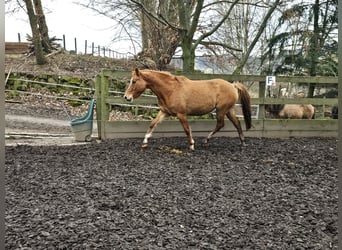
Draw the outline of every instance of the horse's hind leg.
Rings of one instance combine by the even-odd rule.
[[[163,121],[164,118],[168,116],[167,114],[161,111],[160,110],[155,119],[153,119],[146,133],[144,138],[142,147],[147,147],[148,143],[148,139],[151,137],[154,130],[157,124]]]
[[[208,143],[209,139],[217,132],[223,127],[224,127],[224,113],[217,111],[216,120],[217,120],[216,127],[212,130],[204,141],[204,143]]]
[[[245,146],[245,141],[241,126],[240,122],[237,117],[236,117],[234,108],[233,108],[229,110],[229,111],[226,115],[228,118],[233,124],[236,129],[237,129],[241,143],[242,146]]]

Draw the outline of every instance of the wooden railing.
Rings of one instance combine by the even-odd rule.
[[[330,106],[338,104],[338,98],[271,98],[265,97],[266,81],[266,76],[252,75],[235,75],[213,74],[186,74],[185,76],[191,79],[197,80],[204,79],[221,78],[231,82],[235,81],[246,82],[255,82],[259,84],[259,93],[257,98],[252,98],[252,105],[258,105],[258,117],[252,121],[253,127],[246,133],[246,136],[259,137],[283,137],[300,136],[337,137],[338,121],[331,119],[300,120],[268,119],[265,118],[265,104],[311,104],[315,106]],[[151,121],[109,121],[109,114],[113,105],[123,105],[128,104],[121,95],[111,95],[109,89],[109,83],[110,79],[129,79],[132,72],[103,70],[96,78],[96,88],[97,110],[98,130],[100,139],[104,139],[128,137],[142,137]],[[277,76],[277,82],[292,83],[315,83],[327,85],[338,83],[338,77],[319,77]],[[182,128],[178,121],[168,120],[156,129],[155,136],[182,136],[184,133]],[[212,130],[215,125],[215,120],[191,120],[190,123],[193,133],[198,136],[205,136]],[[156,97],[146,96],[134,100],[134,104],[139,105],[150,106],[157,107],[157,102]],[[226,126],[222,131],[227,135],[237,136],[236,130],[230,122],[226,122]],[[173,74],[180,74],[176,72]]]

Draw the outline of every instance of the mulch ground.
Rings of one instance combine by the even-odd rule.
[[[318,138],[270,139],[247,138],[248,147],[241,149],[238,138],[215,137],[205,146],[201,146],[197,137],[197,149],[193,152],[188,150],[186,137],[178,138],[150,138],[150,148],[140,149],[142,139],[111,140],[99,143],[67,146],[32,146],[28,145],[6,146],[6,216],[6,249],[216,249],[337,249],[338,190],[337,185],[337,143],[335,139]]]

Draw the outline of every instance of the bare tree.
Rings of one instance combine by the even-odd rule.
[[[48,28],[45,17],[43,9],[41,2],[41,0],[33,0],[35,12],[37,19],[38,28],[41,38],[43,48],[46,53],[50,53],[52,50],[51,42],[50,41],[48,32]]]
[[[177,9],[177,2],[172,0],[166,0],[162,1],[154,0],[140,0],[136,1],[116,0],[92,0],[87,2],[81,1],[77,4],[92,10],[96,13],[107,17],[112,20],[112,27],[115,27],[115,36],[113,36],[113,42],[118,40],[123,41],[128,41],[133,47],[136,58],[144,63],[149,67],[155,67],[159,69],[164,69],[171,59],[176,49],[179,45],[179,40],[178,33],[174,29],[162,22],[157,21],[160,16],[167,19],[176,20],[175,9]],[[153,65],[150,64],[152,60]]]
[[[132,48],[134,54],[136,54],[142,50],[141,38],[141,30],[142,32],[140,17],[141,19],[141,11],[136,6],[136,5],[126,0],[83,0],[76,3],[85,8],[92,10],[95,14],[103,16],[108,18],[108,22],[113,34],[112,43],[119,42],[129,43]]]
[[[267,17],[266,15],[273,3],[255,0],[244,0],[244,2],[236,5],[232,11],[229,17],[217,31],[209,39],[207,46],[209,59],[219,62],[215,70],[219,70],[221,72],[232,72],[237,69],[240,73],[255,73],[258,69],[260,56],[261,52],[265,46],[265,31],[260,31],[262,21]],[[231,3],[227,2],[223,2],[216,10],[219,16],[224,16]],[[270,20],[268,18],[266,28],[271,26]],[[241,50],[232,50],[231,47],[241,48]],[[257,35],[262,32],[264,36],[260,35],[256,40]],[[249,56],[245,56],[249,50],[250,50]],[[247,58],[244,63],[242,60]],[[252,44],[254,48],[250,48]],[[218,41],[221,45],[218,46]],[[230,45],[229,47],[223,45]],[[211,41],[217,41],[214,43]],[[239,64],[239,70],[237,68]],[[257,41],[253,44],[251,43]]]
[[[114,6],[125,10],[127,16],[120,15],[119,19],[116,15],[115,19],[126,28],[136,22],[140,22],[142,47],[142,54],[152,58],[160,68],[164,68],[163,65],[168,63],[176,50],[177,46],[181,47],[182,51],[183,65],[183,71],[188,72],[194,71],[195,57],[195,51],[201,46],[215,48],[223,48],[232,52],[244,52],[239,55],[239,63],[234,72],[240,73],[260,38],[267,24],[270,17],[282,0],[274,0],[271,4],[267,6],[268,11],[263,18],[259,20],[258,30],[253,38],[249,43],[245,42],[242,44],[249,46],[242,48],[241,44],[236,43],[235,45],[229,41],[217,40],[215,34],[227,20],[231,19],[233,11],[237,6],[244,6],[250,4],[251,1],[231,0],[232,1],[204,0],[189,0],[185,1],[181,0],[130,0],[126,1],[118,0],[111,1],[105,0],[97,0],[95,6],[91,0],[86,6],[90,7],[108,16],[110,9],[115,10]],[[132,18],[130,17],[135,16],[134,21],[127,23],[127,17]],[[216,14],[220,11],[220,15]]]
[[[29,21],[31,27],[32,35],[27,35],[27,40],[31,41],[33,45],[30,52],[35,53],[36,57],[37,64],[44,64],[48,61],[45,58],[45,53],[50,53],[52,49],[56,49],[59,45],[53,43],[55,42],[53,41],[60,40],[55,38],[49,39],[48,28],[45,17],[41,0],[25,0],[23,1],[19,0],[5,0],[6,8],[6,14],[16,14],[19,12],[23,11],[27,14]]]
[[[38,21],[37,18],[33,5],[32,0],[24,0],[26,7],[27,12],[32,32],[32,36],[34,48],[36,59],[36,63],[39,65],[45,64],[47,63],[47,59],[45,57],[42,45],[41,39],[41,35],[39,31]]]
[[[180,39],[177,30],[164,23],[155,20],[156,16],[170,20],[177,20],[177,2],[170,0],[165,0],[160,2],[148,0],[141,0],[140,8],[144,10],[140,12],[141,16],[140,19],[141,25],[142,51],[138,54],[140,58],[144,59],[149,58],[155,62],[158,69],[163,70],[170,62],[174,53],[179,45]],[[138,5],[138,2],[134,3]]]
[[[268,21],[275,10],[279,5],[281,2],[281,0],[275,0],[272,4],[270,8],[268,10],[265,16],[260,24],[258,31],[254,38],[248,47],[248,48],[241,58],[240,62],[234,71],[233,74],[240,74],[249,57],[255,46],[258,41],[263,33],[267,25]]]
[[[122,25],[122,30],[132,27],[135,22],[139,22],[141,26],[142,53],[152,55],[151,57],[155,61],[159,68],[164,68],[163,64],[169,63],[178,46],[182,48],[183,58],[183,71],[194,71],[194,66],[195,52],[198,46],[207,42],[205,39],[212,35],[222,24],[229,16],[230,12],[239,0],[234,0],[226,15],[219,20],[213,25],[208,28],[205,23],[206,16],[201,16],[205,10],[209,11],[214,4],[219,4],[223,1],[212,1],[205,5],[203,0],[189,0],[185,1],[179,0],[131,0],[127,1],[117,0],[113,1],[103,0],[89,1],[88,4],[80,3],[81,5],[92,9],[98,13],[112,17],[117,23]],[[112,14],[117,12],[119,8],[122,14]],[[232,48],[230,49],[241,50],[238,48]],[[131,29],[125,31],[131,32]]]
[[[175,18],[170,19],[169,16],[163,16],[161,13],[157,16],[149,11],[137,0],[129,0],[136,4],[143,12],[152,17],[155,21],[167,26],[171,29],[177,31],[178,37],[180,44],[179,44],[182,49],[183,67],[184,72],[194,72],[195,55],[195,51],[200,44],[207,44],[206,39],[216,32],[219,28],[229,16],[232,10],[239,0],[234,0],[225,14],[221,19],[209,26],[205,24],[207,18],[200,15],[212,9],[212,6],[220,4],[223,1],[213,1],[205,5],[203,0],[191,0],[187,1],[177,0],[177,9],[175,13]],[[242,50],[239,48],[234,48],[227,45],[222,45],[234,50]]]

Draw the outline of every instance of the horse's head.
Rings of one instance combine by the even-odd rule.
[[[147,86],[147,82],[143,79],[141,72],[140,73],[139,69],[135,68],[132,72],[132,76],[130,82],[130,83],[124,95],[124,98],[128,101],[133,101],[133,99],[137,98],[145,91]]]

